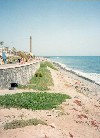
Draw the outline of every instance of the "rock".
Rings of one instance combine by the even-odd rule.
[[[53,123],[48,126],[51,126],[52,128],[56,128],[55,124]]]
[[[77,100],[75,100],[74,103],[75,103],[79,106],[82,106],[81,101]]]
[[[49,113],[47,116],[51,116]]]
[[[69,136],[72,138],[73,138],[73,136],[69,131]]]

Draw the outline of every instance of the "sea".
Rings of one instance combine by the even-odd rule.
[[[100,84],[100,56],[49,56],[48,58],[53,61],[58,63],[68,70],[72,70],[73,71],[79,75],[80,75],[84,77],[88,78],[94,81],[95,83]]]

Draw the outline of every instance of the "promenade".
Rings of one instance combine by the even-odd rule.
[[[33,60],[35,61],[26,62],[22,64],[21,63],[11,64],[6,64],[0,65],[0,69],[4,69],[13,68],[20,67],[33,64],[40,62],[39,60]]]

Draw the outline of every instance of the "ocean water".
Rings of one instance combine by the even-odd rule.
[[[100,84],[100,56],[50,56],[50,58],[49,56],[50,60],[57,62],[58,62],[64,67],[69,70],[72,70],[76,73],[92,80],[99,84]]]

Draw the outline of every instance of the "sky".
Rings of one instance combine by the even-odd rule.
[[[43,56],[100,56],[100,1],[98,0],[0,0],[0,41],[4,41],[5,46],[13,47],[13,45],[16,49],[25,51],[29,51],[29,40],[30,34],[32,37],[32,43],[33,53],[34,55]]]

